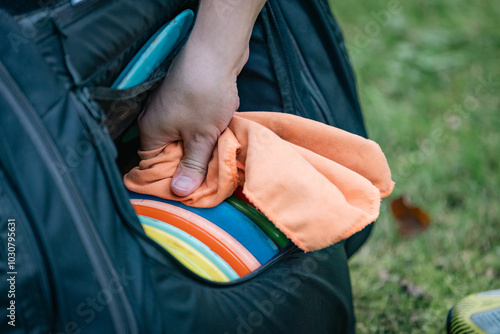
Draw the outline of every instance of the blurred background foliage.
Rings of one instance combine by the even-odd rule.
[[[357,76],[358,88],[370,137],[381,145],[388,159],[396,186],[394,194],[383,202],[381,215],[368,242],[350,262],[358,333],[444,333],[447,310],[462,298],[471,293],[500,288],[500,2],[472,0],[439,1],[421,0],[356,0],[346,1],[330,0],[333,12],[342,27],[353,66]],[[396,223],[391,214],[389,201],[403,194],[432,217],[430,227],[423,233],[411,238],[398,236]]]

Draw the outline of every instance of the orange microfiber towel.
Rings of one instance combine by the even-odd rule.
[[[394,185],[386,159],[379,146],[375,142],[322,123],[289,114],[266,112],[241,112],[235,114],[227,129],[221,134],[208,166],[207,177],[201,186],[189,196],[179,197],[170,191],[172,177],[183,155],[182,142],[174,142],[152,151],[139,151],[141,162],[124,177],[125,186],[132,191],[180,201],[187,205],[201,207],[214,207],[232,194],[237,186],[241,186],[246,197],[300,248],[306,251],[321,249],[348,237],[362,229],[378,217],[381,198],[389,195]]]

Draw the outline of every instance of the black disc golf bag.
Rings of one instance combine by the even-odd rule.
[[[351,333],[354,322],[347,258],[367,236],[366,230],[352,238],[316,252],[304,253],[292,244],[256,271],[228,283],[216,283],[196,276],[145,234],[131,205],[119,171],[136,156],[137,141],[121,145],[122,136],[135,120],[150,93],[161,81],[180,45],[144,84],[124,90],[110,89],[110,85],[134,55],[156,30],[186,8],[197,10],[198,2],[193,0],[148,0],[140,1],[85,0],[42,3],[24,14],[2,9],[0,19],[0,333]],[[256,56],[260,47],[269,60],[259,67],[260,58],[252,56],[239,82],[243,110],[270,110],[297,114],[319,120],[359,134],[365,134],[352,75],[339,31],[333,20],[326,1],[277,1],[269,0],[261,15],[252,41]],[[258,99],[260,82],[270,74],[277,91]],[[308,23],[317,34],[307,33],[299,27]],[[322,63],[308,62],[320,56]],[[296,25],[284,17],[295,17]]]

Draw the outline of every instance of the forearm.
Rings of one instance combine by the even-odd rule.
[[[213,65],[234,69],[239,67],[245,55],[249,42],[254,23],[266,0],[201,0],[200,7],[195,25],[186,47],[190,51],[204,57],[212,62],[217,62]]]

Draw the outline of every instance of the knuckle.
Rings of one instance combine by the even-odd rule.
[[[188,157],[186,157],[180,163],[183,169],[188,169],[196,172],[203,175],[207,172],[207,167],[204,163]]]
[[[186,147],[193,150],[201,151],[212,150],[217,140],[219,133],[215,131],[209,131],[205,130],[204,132],[196,132],[192,133],[186,141]]]

